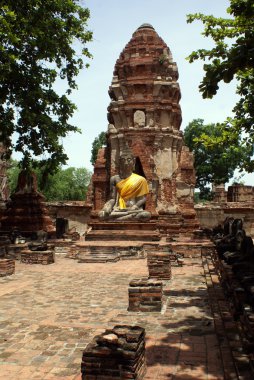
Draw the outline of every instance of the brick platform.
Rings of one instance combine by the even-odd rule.
[[[46,265],[51,264],[55,262],[55,258],[54,251],[37,251],[23,250],[21,253],[21,262],[27,264],[39,264]]]
[[[140,260],[120,261],[110,264],[96,263],[81,265],[74,260],[65,259],[62,255],[58,255],[55,265],[29,265],[16,261],[16,271],[15,276],[0,277],[0,308],[1,312],[0,335],[0,378],[4,380],[81,380],[80,364],[83,351],[94,337],[117,325],[138,325],[146,330],[146,351],[147,371],[144,380],[253,380],[253,355],[244,352],[239,332],[239,324],[232,316],[229,302],[223,291],[211,256],[209,254],[198,258],[185,258],[183,266],[174,266],[174,274],[170,283],[163,288],[163,307],[160,313],[127,312],[129,284],[134,275],[138,278],[147,277],[148,273],[146,259]]]
[[[8,276],[11,275],[15,273],[15,261],[10,259],[0,259],[0,277]]]
[[[170,238],[166,239],[168,240],[169,246],[175,254],[183,256],[184,258],[187,257],[194,258],[201,257],[202,253],[211,252],[214,250],[214,245],[210,240],[195,241],[192,239],[184,240],[186,239],[179,238],[175,241],[171,242]]]
[[[97,230],[89,232],[86,236],[86,241],[120,241],[118,240],[127,241],[159,241],[160,239],[160,235],[158,231],[134,230],[127,230],[129,229],[124,230],[118,229],[120,230],[108,230],[102,229],[104,230]]]
[[[162,282],[160,281],[150,279],[146,278],[139,279],[134,279],[130,282],[128,291],[129,295],[129,304],[128,311],[156,312],[161,311],[162,305]]]
[[[82,380],[104,379],[108,380],[112,379],[117,380],[123,380],[127,379],[132,380],[139,380],[143,379],[146,371],[145,356],[145,329],[137,326],[115,326],[113,329],[104,331],[105,333],[95,337],[93,341],[88,345],[83,354],[81,366]]]

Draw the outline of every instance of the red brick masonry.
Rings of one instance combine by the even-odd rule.
[[[140,279],[135,279],[130,282],[128,291],[129,295],[129,304],[128,311],[137,311],[148,312],[161,311],[162,303],[162,281],[154,280],[146,278],[142,278]]]
[[[123,379],[135,380],[139,380],[143,379],[146,371],[145,356],[145,331],[143,328],[136,326],[116,326],[111,330],[106,330],[105,333],[95,337],[93,341],[89,344],[83,353],[81,368],[82,374],[82,380],[104,379],[125,380]]]
[[[15,261],[10,259],[0,259],[0,277],[8,276],[11,275],[15,273]]]

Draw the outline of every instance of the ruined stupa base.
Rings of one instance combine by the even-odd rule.
[[[21,260],[20,258],[21,263],[30,264],[36,264],[47,265],[51,264],[55,262],[55,256],[54,251],[49,250],[45,251],[39,251],[23,250],[21,253]]]

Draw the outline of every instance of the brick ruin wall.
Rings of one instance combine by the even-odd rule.
[[[61,218],[68,219],[69,229],[74,229],[81,235],[85,234],[88,227],[88,223],[90,219],[90,215],[91,207],[85,205],[85,202],[47,202],[47,206],[49,210],[49,214],[55,224],[56,218]]]

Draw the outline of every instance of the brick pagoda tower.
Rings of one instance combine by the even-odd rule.
[[[183,135],[180,129],[182,117],[179,103],[181,96],[178,80],[178,70],[171,53],[165,42],[161,39],[150,24],[143,24],[134,33],[131,39],[122,52],[115,66],[112,83],[109,89],[109,93],[111,100],[108,110],[108,121],[107,146],[99,151],[92,179],[92,184],[87,201],[93,205],[92,217],[95,221],[97,214],[107,200],[109,192],[109,178],[119,171],[119,157],[127,145],[136,159],[136,172],[146,178],[150,187],[150,192],[147,199],[146,208],[152,215],[152,221],[156,223],[160,231],[169,234],[184,232],[191,232],[198,227],[193,200],[195,181],[195,174],[193,164],[193,156],[183,142]]]
[[[1,218],[1,229],[7,233],[13,230],[14,227],[18,229],[21,234],[26,237],[32,237],[38,230],[43,230],[53,235],[55,231],[55,228],[49,215],[44,196],[38,192],[36,175],[32,172],[22,170],[19,174],[17,187],[15,193],[11,195]]]

